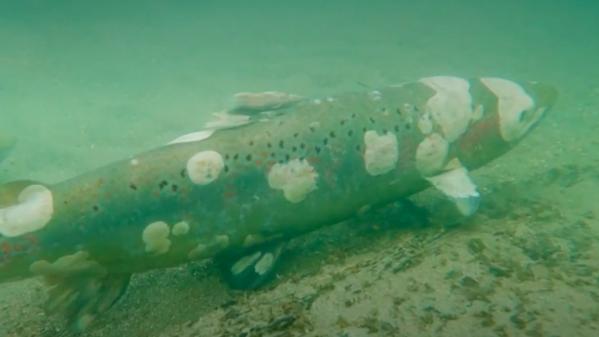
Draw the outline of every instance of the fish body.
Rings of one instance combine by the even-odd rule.
[[[0,281],[41,275],[54,281],[54,307],[67,307],[79,326],[86,326],[93,313],[105,310],[121,295],[130,274],[227,254],[243,254],[270,242],[281,241],[348,218],[360,210],[385,204],[433,186],[453,201],[462,213],[471,214],[476,208],[478,193],[467,173],[502,154],[519,141],[538,121],[555,100],[556,92],[549,86],[537,83],[518,83],[497,78],[465,79],[454,77],[431,77],[374,91],[351,93],[320,99],[294,99],[293,104],[276,103],[283,108],[268,118],[253,117],[252,122],[231,129],[211,130],[196,141],[191,137],[121,161],[54,185],[23,182],[6,185],[0,193]],[[106,291],[81,291],[81,280],[100,280]],[[65,298],[79,291],[78,304]]]

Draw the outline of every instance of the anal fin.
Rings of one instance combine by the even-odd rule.
[[[280,258],[284,250],[286,242],[279,242],[274,244],[258,247],[249,254],[233,259],[228,259],[219,263],[221,263],[223,275],[229,286],[235,289],[256,289],[261,287],[267,283],[274,276]]]
[[[452,200],[460,213],[465,216],[470,216],[475,213],[478,208],[480,201],[480,195],[470,177],[466,168],[461,165],[457,160],[448,164],[449,170],[446,171],[438,175],[426,178],[435,188],[441,192],[451,200]]]
[[[78,253],[60,258],[54,263],[43,261],[38,262],[32,266],[32,270],[35,274],[43,276],[45,283],[49,286],[48,297],[44,308],[47,313],[52,314],[58,313],[63,314],[67,321],[70,330],[76,332],[82,332],[92,324],[98,316],[112,307],[124,295],[130,280],[131,274],[113,274],[109,273],[97,263],[88,259],[87,252],[78,252]]]

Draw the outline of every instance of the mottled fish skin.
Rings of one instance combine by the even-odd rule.
[[[305,99],[284,110],[283,114],[266,121],[258,121],[242,127],[217,131],[206,140],[168,145],[110,165],[55,185],[36,184],[13,192],[21,197],[6,198],[0,204],[0,281],[36,276],[40,262],[51,264],[59,258],[85,252],[88,259],[109,273],[132,273],[180,264],[191,260],[207,258],[226,252],[247,250],[264,242],[292,237],[350,217],[363,207],[381,205],[425,189],[433,177],[460,163],[467,169],[474,169],[499,156],[518,142],[555,100],[555,89],[539,83],[519,83],[496,79],[465,80],[447,77],[436,77],[368,92],[350,93],[322,99]],[[528,112],[506,112],[511,106],[526,105],[529,100],[509,98],[514,91],[516,96],[525,94],[533,103]],[[453,94],[471,98],[466,118],[459,110],[462,99]],[[441,112],[433,110],[447,103],[449,115],[435,116]],[[29,219],[22,216],[18,207],[28,207]],[[465,91],[452,83],[467,84]]]

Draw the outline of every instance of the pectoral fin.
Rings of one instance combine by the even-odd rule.
[[[451,200],[453,201],[459,212],[465,216],[469,216],[475,213],[478,208],[480,200],[480,195],[475,185],[469,176],[467,169],[458,162],[454,162],[449,164],[450,169],[438,175],[426,178],[436,189],[440,191]]]
[[[270,111],[283,109],[291,106],[304,99],[303,97],[289,93],[274,91],[268,91],[264,92],[243,92],[235,94],[233,98],[234,102],[233,108],[229,110],[230,113],[235,114],[240,114],[253,115]]]
[[[256,289],[267,283],[274,275],[280,258],[285,246],[284,241],[270,245],[263,246],[246,255],[233,260],[228,259],[220,262],[222,269],[224,278],[232,288],[239,289]]]
[[[31,269],[35,274],[43,276],[45,282],[49,287],[48,297],[45,307],[46,312],[53,314],[58,313],[64,314],[71,330],[79,333],[91,325],[99,315],[111,308],[122,296],[126,291],[130,278],[130,274],[110,274],[97,263],[89,259],[87,253],[79,252],[75,254],[63,257],[52,263],[45,261],[36,262]]]

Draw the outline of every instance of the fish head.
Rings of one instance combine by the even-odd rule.
[[[557,91],[551,86],[537,82],[526,82],[519,84],[515,82],[502,79],[482,79],[483,83],[494,93],[497,98],[496,109],[499,125],[499,129],[502,139],[509,143],[514,143],[519,141],[533,129],[539,122],[545,114],[553,105],[557,97]]]
[[[556,101],[558,94],[557,90],[552,86],[547,84],[533,81],[527,82],[517,82],[499,78],[481,78],[472,85],[478,87],[477,99],[480,103],[481,115],[480,119],[472,124],[460,139],[458,149],[460,159],[470,167],[478,167],[499,156],[517,144],[535,128],[553,106]]]

